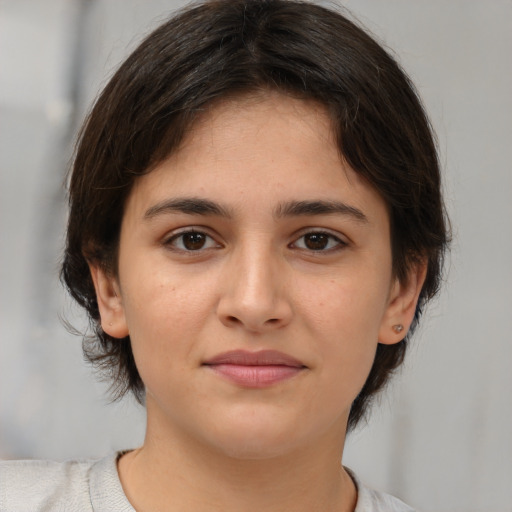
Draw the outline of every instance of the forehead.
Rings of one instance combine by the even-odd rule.
[[[329,157],[338,161],[339,155],[331,121],[324,106],[313,100],[305,100],[292,97],[279,92],[264,91],[233,97],[211,104],[199,115],[177,150],[169,157],[176,163],[194,154],[198,155],[198,148],[202,155],[213,160],[225,158],[229,155],[240,158],[257,157],[256,162],[265,161],[270,149],[274,158],[278,154],[287,155],[293,149],[296,153],[299,148],[304,148],[297,156],[304,159],[314,143],[318,151],[317,158]]]
[[[202,113],[184,138],[179,148],[153,170],[137,180],[129,200],[131,207],[144,208],[151,201],[165,200],[169,195],[182,196],[201,195],[239,207],[252,203],[275,208],[276,202],[318,199],[332,201],[342,200],[359,207],[357,203],[382,201],[376,192],[344,162],[338,147],[330,118],[325,107],[317,102],[298,99],[278,93],[265,93],[225,100],[209,107]]]

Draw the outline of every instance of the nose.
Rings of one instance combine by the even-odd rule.
[[[224,325],[231,327],[238,326],[255,333],[261,333],[278,329],[287,325],[292,317],[292,309],[287,290],[287,278],[278,257],[272,253],[271,248],[263,247],[258,247],[254,244],[233,254],[226,266],[221,287],[221,295],[218,303],[217,312],[219,318]]]

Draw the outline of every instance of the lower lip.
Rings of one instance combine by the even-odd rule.
[[[218,364],[209,366],[214,372],[243,387],[254,388],[265,388],[289,379],[299,374],[304,369],[301,367],[295,367],[283,365],[255,365]]]

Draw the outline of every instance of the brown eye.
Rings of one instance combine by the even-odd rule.
[[[300,237],[293,245],[300,249],[312,251],[321,251],[325,252],[346,246],[347,244],[332,234],[323,232],[310,232]]]
[[[208,235],[202,232],[196,231],[189,231],[187,232],[182,232],[173,236],[166,244],[176,249],[183,251],[198,251],[211,248],[217,246],[216,242]]]
[[[183,245],[187,250],[198,250],[202,248],[205,244],[206,240],[206,236],[202,233],[190,232],[192,233],[186,233],[182,235]]]
[[[328,245],[330,236],[323,233],[312,233],[304,236],[304,243],[307,248],[311,250],[324,250]]]

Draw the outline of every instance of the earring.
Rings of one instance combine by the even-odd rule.
[[[405,327],[401,324],[397,324],[392,327],[395,332],[396,333],[398,334],[402,332],[404,328]]]

